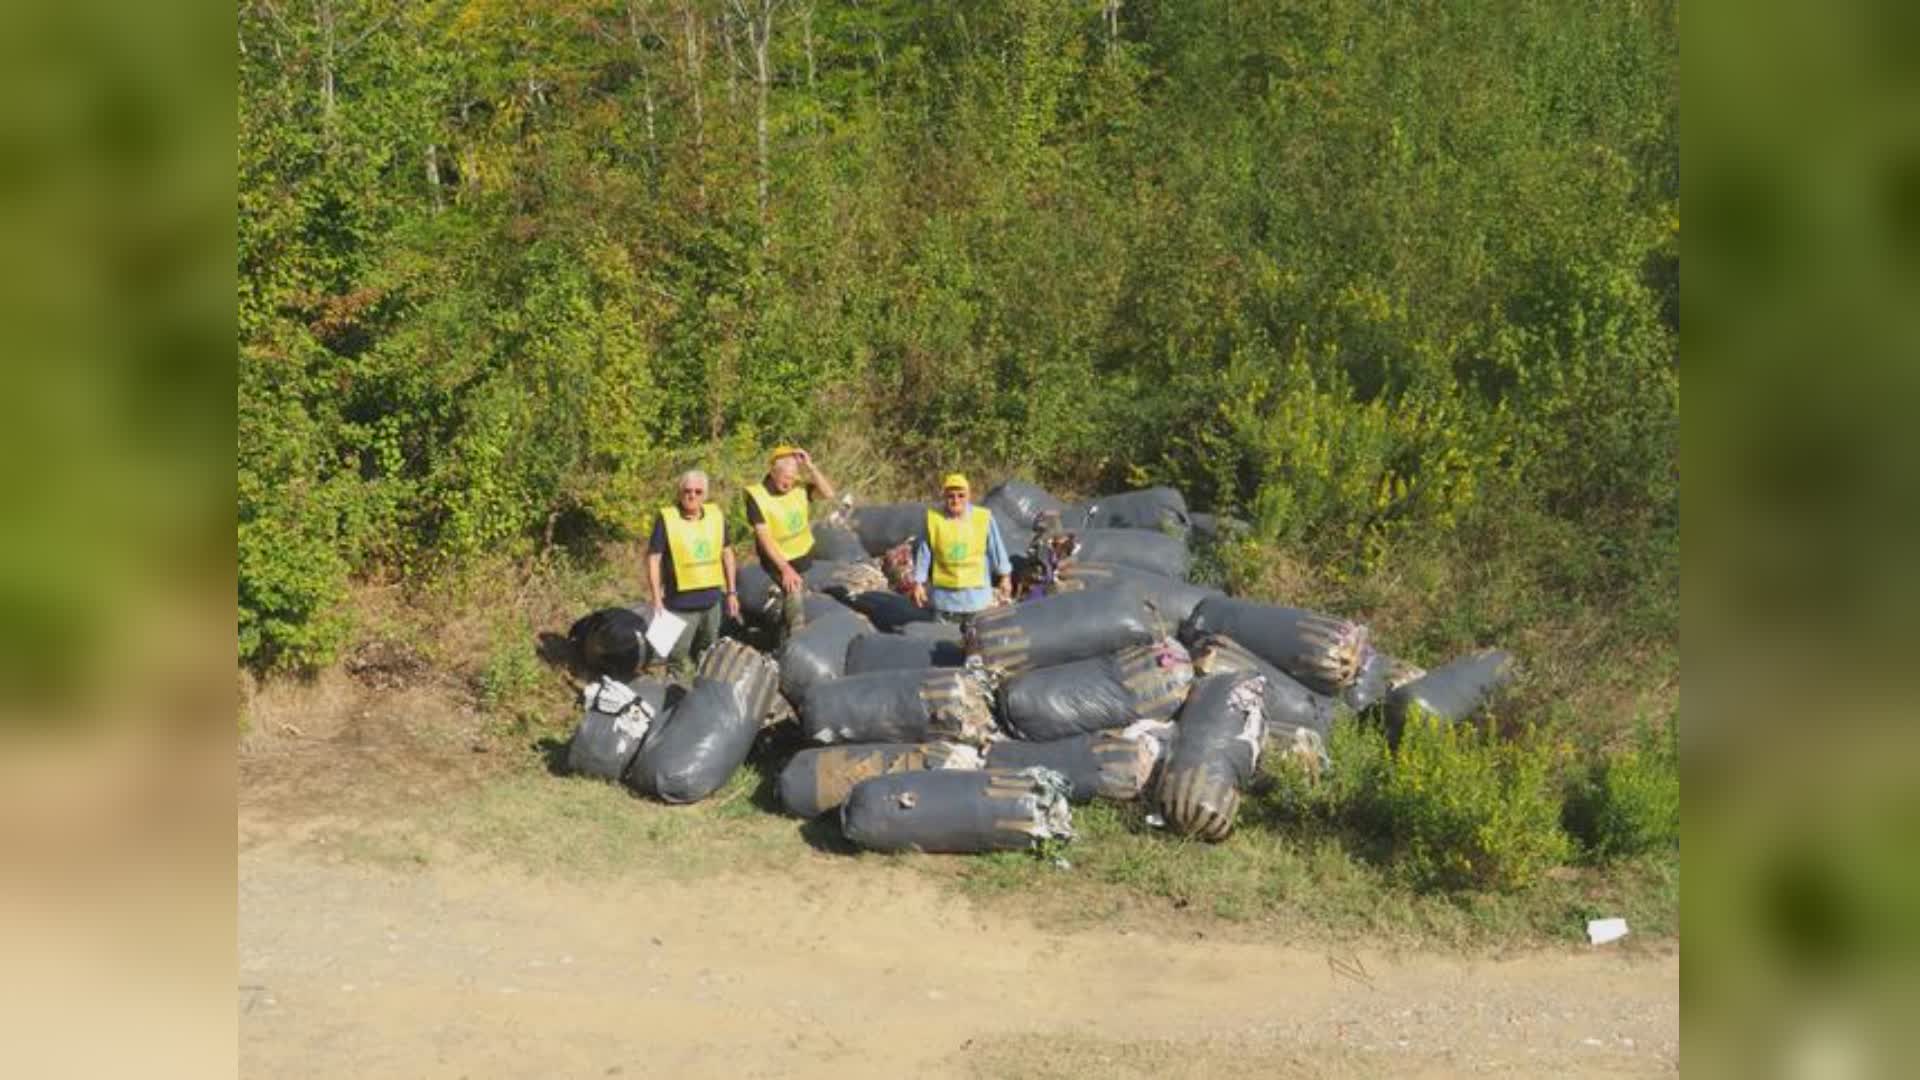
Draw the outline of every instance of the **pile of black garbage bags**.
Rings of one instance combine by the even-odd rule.
[[[775,584],[754,564],[743,566],[738,581],[747,628],[710,649],[688,685],[638,673],[647,658],[645,606],[598,611],[576,623],[570,635],[595,680],[583,692],[584,715],[568,748],[568,767],[671,803],[696,803],[722,788],[755,750],[802,742],[778,774],[778,799],[786,811],[803,819],[834,815],[847,839],[864,850],[966,852],[1027,849],[1073,837],[1071,805],[1095,799],[1148,802],[1148,821],[1209,842],[1226,838],[1264,754],[1294,754],[1310,769],[1325,765],[1330,727],[1343,712],[1377,718],[1393,738],[1416,707],[1449,722],[1466,719],[1512,674],[1509,654],[1491,649],[1425,672],[1377,649],[1365,625],[1312,611],[1236,598],[1188,580],[1192,546],[1213,542],[1227,521],[1189,512],[1179,491],[1164,486],[1069,504],[1028,483],[1010,480],[985,496],[1030,593],[1024,600],[980,614],[962,633],[889,586],[878,559],[915,539],[926,521],[924,504],[864,505],[815,524],[816,562],[807,574],[806,625],[766,652],[747,640],[771,641],[780,617]]]

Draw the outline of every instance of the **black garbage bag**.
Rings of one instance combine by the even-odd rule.
[[[723,786],[747,758],[760,728],[759,718],[742,711],[735,685],[698,675],[692,687],[668,715],[663,725],[649,735],[627,770],[627,780],[636,790],[670,803],[692,803],[704,799]]]
[[[1191,645],[1205,634],[1224,634],[1316,692],[1335,695],[1356,679],[1369,651],[1369,632],[1361,624],[1301,609],[1220,596],[1203,599],[1181,629],[1181,637]]]
[[[865,550],[858,535],[852,528],[834,521],[816,521],[811,525],[815,543],[811,553],[817,560],[840,562],[857,562],[866,559],[869,553]]]
[[[585,714],[569,742],[567,765],[569,772],[614,781],[620,780],[651,729],[664,718],[671,684],[659,679],[640,678],[624,684],[604,679],[585,688],[583,699]]]
[[[848,594],[844,599],[848,605],[868,618],[882,632],[895,633],[914,623],[926,623],[936,621],[932,609],[918,606],[907,596],[889,589],[877,589]]]
[[[1047,839],[1072,839],[1068,780],[1055,771],[1035,768],[1022,770],[936,771],[900,772],[864,780],[853,788],[841,808],[842,831],[851,842],[867,850],[966,853],[1031,849]]]
[[[943,667],[956,668],[964,665],[965,653],[958,641],[944,641],[893,634],[862,634],[849,641],[842,674],[857,675],[878,671]]]
[[[778,794],[787,813],[809,819],[840,806],[855,785],[871,777],[898,772],[938,769],[969,770],[983,768],[983,757],[975,747],[946,743],[878,743],[806,748],[795,754],[778,777]]]
[[[644,639],[648,622],[644,604],[628,607],[612,607],[593,612],[572,623],[567,636],[584,669],[594,678],[613,677],[619,681],[634,678],[641,664],[650,659]]]
[[[969,657],[977,656],[986,667],[1008,675],[1108,654],[1128,647],[1150,644],[1162,636],[1163,625],[1137,590],[1124,586],[1110,589],[1063,593],[987,611],[975,617],[964,633]]]
[[[1353,683],[1344,688],[1339,696],[1344,703],[1356,713],[1362,712],[1383,701],[1389,689],[1389,677],[1398,662],[1384,653],[1370,647]]]
[[[1178,581],[1185,581],[1189,573],[1190,557],[1188,546],[1183,536],[1142,529],[1097,528],[1081,530],[1074,534],[1079,545],[1076,559],[1097,563],[1115,564],[1151,572]]]
[[[911,622],[900,627],[898,632],[905,637],[959,644],[963,644],[963,634],[959,624],[943,622],[937,620],[928,622]]]
[[[924,503],[894,503],[854,507],[848,514],[866,555],[879,556],[901,543],[916,540],[924,531],[928,505]]]
[[[790,702],[797,704],[813,684],[841,677],[843,673],[848,643],[872,630],[871,623],[856,612],[836,605],[836,609],[815,619],[810,612],[805,627],[788,637],[781,647],[778,660],[781,691]]]
[[[704,655],[697,670],[697,676],[723,684],[733,693],[743,715],[759,726],[769,722],[775,715],[776,704],[779,700],[780,670],[774,660],[743,642],[732,639],[721,639]]]
[[[1085,802],[1097,797],[1118,801],[1131,801],[1146,789],[1166,747],[1159,735],[1144,733],[1135,735],[1109,731],[1079,735],[1049,742],[997,741],[991,744],[986,755],[986,767],[995,769],[1048,768],[1068,777],[1071,801]],[[1171,737],[1171,725],[1166,727],[1167,738]]]
[[[1068,504],[1052,495],[1037,485],[1016,479],[1006,481],[989,491],[980,503],[993,512],[1003,529],[1013,526],[1030,531],[1038,515],[1046,511],[1062,512],[1068,509]]]
[[[1085,502],[1083,528],[1096,529],[1170,530],[1184,534],[1191,524],[1184,496],[1176,489],[1163,486],[1103,496]]]
[[[965,669],[936,669],[879,671],[815,684],[803,699],[799,709],[803,734],[816,743],[949,741],[975,745],[985,744],[994,731],[991,693],[983,674]]]
[[[1126,727],[1142,719],[1166,720],[1179,711],[1193,677],[1193,666],[1185,648],[1170,639],[1143,646],[1130,647],[1109,655],[1025,672],[1010,678],[999,691],[1000,718],[1008,730],[1021,739],[1042,742],[1093,732]]]
[[[1184,623],[1201,602],[1211,596],[1225,595],[1217,589],[1188,583],[1130,566],[1085,561],[1075,558],[1059,568],[1056,587],[1060,591],[1073,591],[1077,589],[1108,588],[1123,584],[1131,585],[1143,594],[1162,617],[1174,624]]]
[[[1390,739],[1396,743],[1412,708],[1417,707],[1445,722],[1458,722],[1470,718],[1495,690],[1510,681],[1514,673],[1513,656],[1504,650],[1492,649],[1457,658],[1390,692],[1387,697],[1387,729]]]
[[[1339,698],[1314,692],[1224,635],[1206,635],[1195,644],[1192,651],[1196,676],[1245,671],[1265,678],[1263,706],[1269,740],[1287,747],[1304,740],[1322,748],[1320,754],[1324,759],[1324,745],[1334,721],[1344,708],[1344,702]],[[1307,740],[1300,732],[1308,733],[1313,737]]]
[[[1175,736],[1156,788],[1156,798],[1170,828],[1215,843],[1231,833],[1242,790],[1254,777],[1265,735],[1262,677],[1241,671],[1196,678],[1176,726]]]

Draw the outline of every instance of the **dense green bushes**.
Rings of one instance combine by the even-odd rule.
[[[748,30],[719,3],[566,2],[538,7],[292,0],[240,11],[240,657],[259,667],[322,664],[341,637],[341,599],[354,572],[417,574],[485,552],[529,551],[555,530],[612,536],[641,529],[671,469],[693,458],[744,460],[757,445],[854,428],[908,479],[947,465],[1019,471],[1069,489],[1167,480],[1319,563],[1370,571],[1410,538],[1445,534],[1490,497],[1614,539],[1604,576],[1666,550],[1678,526],[1678,389],[1672,289],[1677,281],[1677,29],[1670,4],[1522,8],[1480,1],[1415,11],[1356,0],[1267,4],[1127,3],[1113,39],[1093,7],[1006,0],[935,11],[904,3],[782,6],[772,25],[764,211]]]

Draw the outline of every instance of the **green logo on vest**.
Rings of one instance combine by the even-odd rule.
[[[951,564],[965,560],[968,554],[968,546],[963,540],[948,544],[945,551],[945,560]]]
[[[692,546],[692,553],[695,560],[700,561],[705,561],[711,558],[712,550],[711,543],[705,538],[696,538]]]
[[[792,510],[787,517],[787,532],[792,533],[797,533],[804,527],[805,523],[804,513],[799,510]]]

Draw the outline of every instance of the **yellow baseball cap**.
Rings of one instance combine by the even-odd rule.
[[[945,476],[942,482],[942,490],[959,489],[965,491],[971,490],[966,475],[956,472]]]
[[[781,458],[796,454],[800,448],[790,445],[781,445],[776,447],[770,452],[768,462],[770,467]]]

